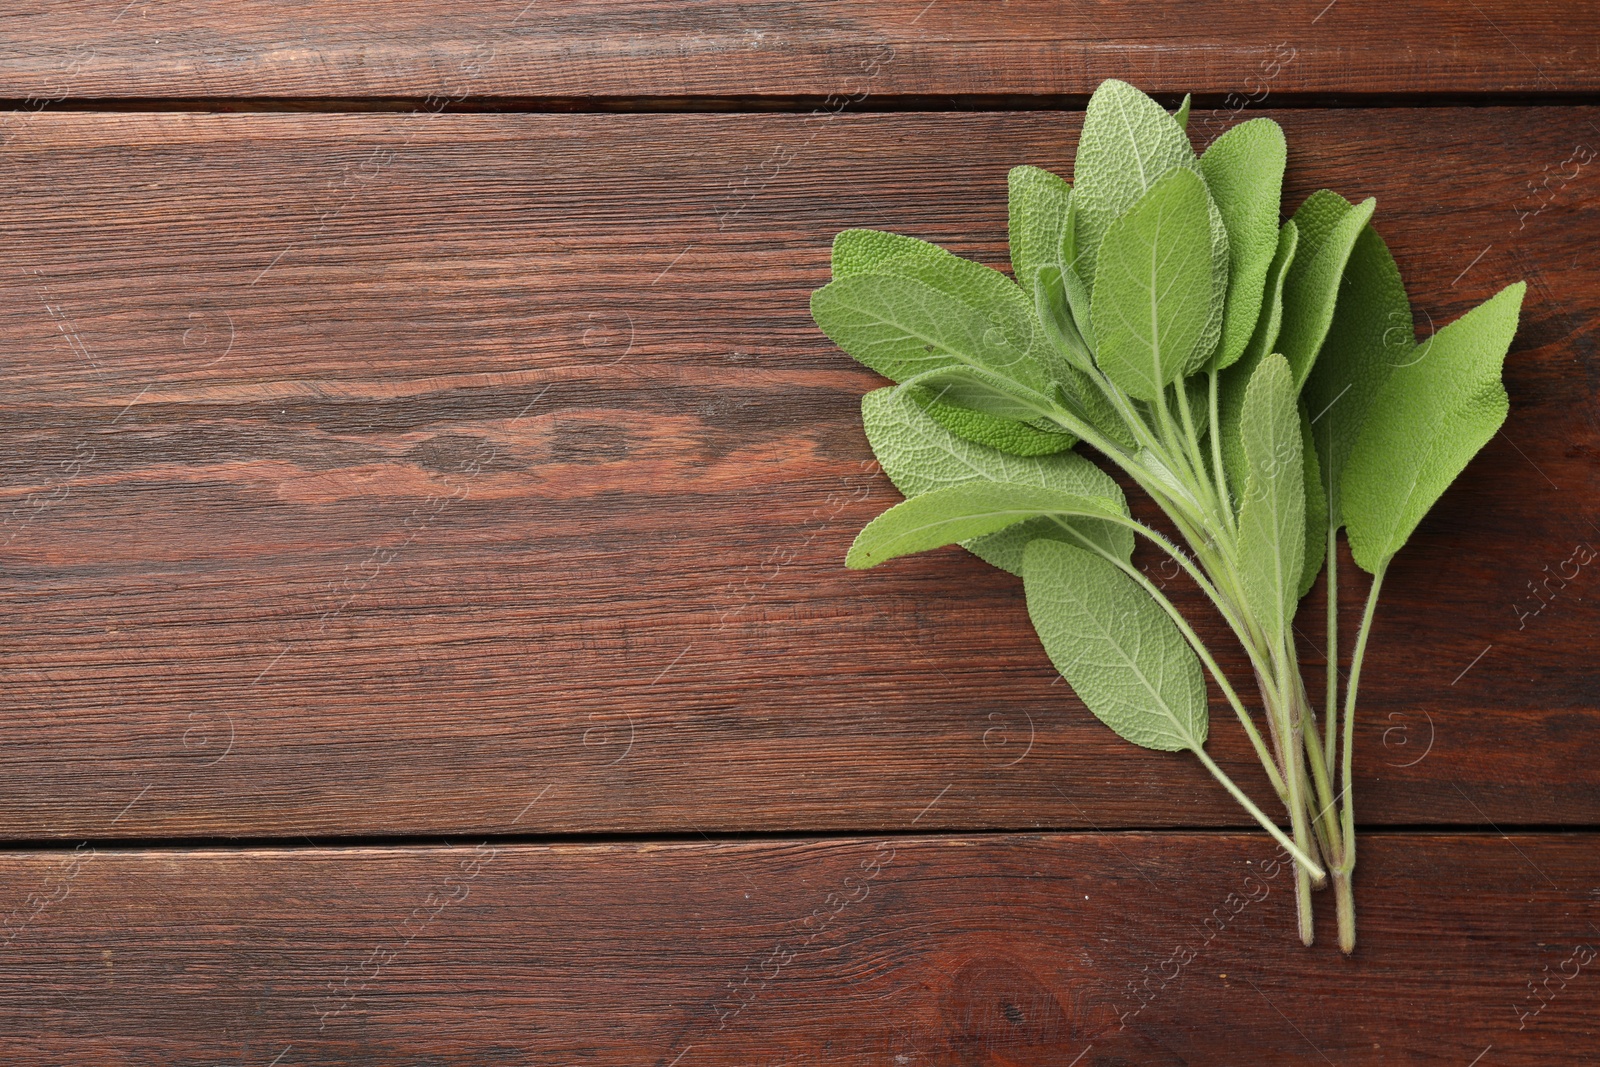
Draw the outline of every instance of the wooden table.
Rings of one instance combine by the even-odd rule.
[[[790,1065],[1539,1064],[1600,1062],[1600,563],[1576,565],[1600,540],[1600,8],[1554,0],[1196,5],[1017,2],[745,3],[279,0],[15,0],[0,16],[3,409],[0,658],[8,724],[0,751],[0,1063],[116,1065]],[[856,404],[878,381],[825,340],[806,311],[838,229],[886,227],[1004,266],[1005,171],[1024,161],[1069,174],[1086,94],[1114,75],[1174,103],[1193,90],[1195,140],[1268,112],[1289,134],[1288,207],[1321,186],[1374,197],[1425,334],[1518,277],[1530,287],[1506,373],[1512,416],[1395,562],[1368,659],[1358,733],[1360,948],[1349,960],[1335,950],[1329,904],[1310,950],[1293,937],[1292,888],[1271,844],[1192,760],[1125,746],[1053,680],[1012,579],[953,549],[860,575],[841,566],[853,532],[897,496],[870,460]],[[1220,702],[1212,754],[1260,796],[1265,782]]]

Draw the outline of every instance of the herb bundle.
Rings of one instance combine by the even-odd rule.
[[[1295,859],[1299,936],[1312,944],[1311,889],[1334,883],[1341,949],[1354,950],[1352,756],[1357,686],[1387,566],[1435,501],[1502,424],[1509,406],[1500,375],[1525,288],[1515,283],[1419,344],[1397,265],[1371,223],[1374,205],[1319,190],[1279,224],[1286,141],[1278,124],[1262,117],[1233,126],[1196,157],[1186,134],[1188,101],[1173,115],[1124,82],[1104,81],[1088,105],[1071,183],[1027,165],[1009,172],[1009,233],[1013,278],[914,238],[872,230],[842,231],[832,246],[832,281],[812,295],[816,324],[849,355],[898,384],[863,397],[864,429],[884,471],[907,498],[862,530],[845,561],[855,569],[954,543],[1023,580],[1029,615],[1051,661],[1091,712],[1123,738],[1153,750],[1190,752]],[[1173,559],[1213,604],[1251,661],[1261,706],[1254,714],[1184,616],[1131,559],[1136,534]],[[1234,711],[1287,815],[1286,833],[1207,754],[1208,676]],[[1297,605],[1327,569],[1327,648],[1320,716],[1301,674],[1293,628]],[[1337,536],[1341,527],[1371,586],[1344,678],[1339,669]],[[1072,448],[1084,442],[1158,504],[1183,544],[1132,518],[1117,481]]]

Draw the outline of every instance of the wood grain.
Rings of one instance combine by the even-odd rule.
[[[1389,3],[1361,0],[1287,4],[1246,0],[1222,6],[1021,0],[998,7],[973,0],[921,0],[727,3],[656,0],[589,0],[552,6],[515,0],[403,1],[374,6],[350,0],[203,0],[177,5],[145,0],[93,0],[78,3],[20,0],[1,14],[0,95],[32,105],[65,98],[429,98],[431,107],[467,98],[641,99],[761,97],[1025,96],[1086,95],[1105,77],[1121,77],[1155,93],[1266,94],[1563,93],[1600,91],[1600,8],[1558,0]]]
[[[850,225],[899,229],[1004,264],[1004,171],[1024,161],[1069,171],[1076,115],[307,116],[79,115],[30,115],[0,157],[9,215],[0,280],[0,342],[8,448],[0,459],[0,670],[9,714],[0,760],[0,824],[13,839],[210,834],[266,835],[1242,825],[1242,815],[1193,762],[1123,745],[1053,680],[1026,620],[1018,582],[953,549],[854,574],[840,564],[854,531],[897,496],[870,463],[856,401],[880,382],[826,342],[809,321],[806,293],[826,279],[829,238]],[[1405,271],[1424,334],[1519,276],[1531,286],[1507,372],[1513,415],[1391,569],[1362,688],[1357,790],[1364,823],[1592,824],[1600,820],[1596,567],[1562,565],[1596,538],[1600,170],[1574,164],[1574,146],[1600,147],[1593,108],[1280,112],[1291,146],[1288,205],[1323,185],[1379,201],[1378,223]],[[1212,752],[1257,791],[1255,760],[1220,704]],[[1197,139],[1232,116],[1195,113]]]
[[[1361,945],[1349,960],[1331,945],[1331,920],[1309,950],[1293,939],[1290,876],[1257,837],[1169,834],[947,837],[484,848],[120,851],[0,854],[0,897],[11,910],[0,982],[0,1053],[7,1063],[342,1065],[418,1064],[817,1065],[1112,1065],[1439,1064],[1518,1064],[1589,1063],[1600,1055],[1600,933],[1594,921],[1600,850],[1593,835],[1372,835],[1363,843]]]

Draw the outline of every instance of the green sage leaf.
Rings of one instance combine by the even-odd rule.
[[[1147,95],[1127,83],[1112,78],[1099,84],[1088,105],[1074,163],[1074,187],[1080,272],[1092,289],[1098,273],[1098,254],[1102,240],[1114,221],[1126,212],[1170,169],[1186,166],[1197,170],[1195,155],[1182,126]]]
[[[1008,203],[1009,237],[1012,273],[1024,292],[1032,293],[1037,272],[1046,267],[1059,269],[1063,234],[1067,227],[1070,207],[1071,187],[1064,179],[1046,170],[1030,166],[1017,166],[1008,173]]]
[[[1181,123],[1138,89],[1113,79],[1102,82],[1090,99],[1074,165],[1075,264],[1086,290],[1091,294],[1098,280],[1101,246],[1111,226],[1172,169],[1182,167],[1200,176],[1200,167]],[[1220,305],[1227,293],[1229,260],[1228,233],[1220,212],[1207,194],[1206,205],[1211,241],[1212,282]],[[1205,320],[1205,330],[1197,347],[1201,360],[1209,358],[1221,335],[1221,316]]]
[[[1031,351],[1034,332],[1031,312],[1022,320],[999,309],[993,314],[970,304],[947,289],[907,275],[852,275],[832,282],[812,294],[811,311],[819,327],[849,355],[892,380],[901,381],[932,371],[957,367],[976,368],[1036,390],[1045,384]]]
[[[1203,340],[1222,313],[1222,300],[1212,286],[1210,237],[1207,216],[1208,199],[1203,182],[1191,171],[1179,168],[1153,184],[1147,194],[1108,229],[1101,252],[1100,271],[1091,299],[1100,368],[1127,393],[1142,400],[1154,400],[1166,386],[1194,368],[1208,353],[1202,351]]]
[[[1000,272],[957,256],[929,242],[884,231],[856,229],[839,232],[832,247],[832,271],[835,279],[859,275],[888,274],[917,278],[951,291],[958,291],[969,304],[999,310],[1015,334],[1023,332],[1019,322],[1034,322],[1030,315],[1031,298]],[[1077,438],[1058,430],[1036,428],[1023,423],[930,399],[925,406],[931,416],[965,438],[1020,455],[1046,454],[1071,448]],[[1040,337],[1033,342],[1032,354],[1035,361],[1048,362],[1051,354]]]
[[[1044,396],[1022,388],[1010,379],[979,367],[955,365],[933,369],[906,379],[902,387],[925,391],[938,401],[1001,419],[1021,421],[1041,418],[1047,402]]]
[[[1045,266],[1034,273],[1035,305],[1045,335],[1054,346],[1059,360],[1051,360],[1049,370],[1057,381],[1063,381],[1070,377],[1068,367],[1087,373],[1094,369],[1093,350],[1079,328],[1071,309],[1060,269],[1053,266]]]
[[[847,555],[846,566],[855,569],[868,568],[894,558],[981,537],[1033,518],[1052,516],[1097,520],[1118,519],[1122,514],[1119,502],[1109,497],[1090,497],[1027,485],[976,480],[912,497],[882,513],[858,534]]]
[[[1296,257],[1298,245],[1298,228],[1292,219],[1284,222],[1279,230],[1276,249],[1265,283],[1264,305],[1249,343],[1240,359],[1222,372],[1219,395],[1219,420],[1225,473],[1234,496],[1243,490],[1246,473],[1239,430],[1245,391],[1251,376],[1264,358],[1273,352],[1279,331],[1283,306],[1283,287],[1288,268]]]
[[[1324,199],[1321,193],[1313,195],[1294,217],[1299,231],[1299,247],[1285,279],[1282,323],[1275,349],[1285,355],[1293,371],[1296,390],[1304,384],[1316,361],[1333,316],[1346,263],[1359,236],[1371,217],[1376,203],[1372,197],[1353,207],[1331,192]],[[1344,203],[1347,210],[1328,226],[1327,219],[1338,212],[1334,200]]]
[[[1229,273],[1221,341],[1212,364],[1221,369],[1239,360],[1254,331],[1262,309],[1265,282],[1279,245],[1279,217],[1282,181],[1286,162],[1286,142],[1280,126],[1270,119],[1256,118],[1230,128],[1212,143],[1199,160],[1202,174],[1228,231]]]
[[[1240,582],[1245,603],[1272,643],[1282,642],[1299,599],[1299,589],[1306,548],[1305,468],[1300,417],[1290,367],[1284,356],[1275,353],[1262,362],[1248,384],[1243,408],[1242,441],[1247,470],[1239,513],[1238,548]]]
[[[1341,476],[1342,509],[1355,563],[1373,574],[1385,567],[1449,484],[1502,425],[1510,406],[1501,378],[1504,358],[1516,329],[1525,283],[1518,281],[1442,329],[1417,348],[1408,364],[1395,368],[1371,408]]]
[[[1264,283],[1263,302],[1254,330],[1238,363],[1243,365],[1241,382],[1246,382],[1261,359],[1275,351],[1282,320],[1284,299],[1284,287],[1288,271],[1298,253],[1298,228],[1293,219],[1284,222],[1278,231],[1275,249]]]
[[[1310,417],[1329,509],[1324,519],[1336,529],[1343,523],[1340,496],[1341,474],[1369,411],[1394,369],[1413,359],[1415,340],[1412,313],[1397,266],[1380,235],[1369,225],[1362,229],[1348,260],[1329,332],[1302,393]]]
[[[1037,427],[1026,422],[944,402],[926,388],[902,389],[935,420],[957,435],[967,440],[1017,456],[1049,455],[1069,450],[1078,439],[1069,433]]]
[[[1108,561],[1084,549],[1053,541],[1034,541],[1025,551],[1023,573],[1027,604],[1032,622],[1053,664],[1092,713],[1124,739],[1143,747],[1163,751],[1200,750],[1208,732],[1206,693],[1199,660],[1169,616],[1130,577]]]
[[[929,416],[916,399],[892,387],[869,392],[862,400],[862,418],[867,437],[887,477],[907,498],[974,481],[1002,482],[1055,489],[1068,494],[1115,500],[1126,515],[1127,504],[1117,483],[1094,463],[1075,453],[1023,457],[989,448],[958,436]],[[1074,539],[1065,528],[1070,527],[1123,559],[1131,557],[1135,535],[1125,527],[1095,520],[1061,520],[1043,517],[962,544],[990,564],[1014,574],[1020,574],[1023,548],[1034,537]]]

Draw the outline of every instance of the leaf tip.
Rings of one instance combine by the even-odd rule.
[[[863,570],[871,568],[884,561],[877,556],[866,542],[867,529],[863,529],[856,537],[846,554],[845,565],[847,569],[856,570]]]

